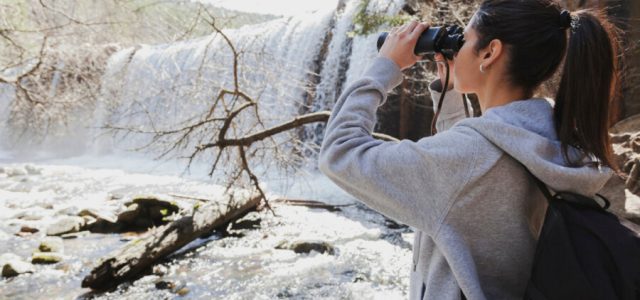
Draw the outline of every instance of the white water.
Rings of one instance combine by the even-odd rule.
[[[267,211],[251,213],[248,218],[262,218],[260,229],[239,231],[245,237],[213,237],[197,250],[164,265],[170,270],[165,278],[183,280],[190,291],[187,297],[197,299],[265,299],[280,298],[401,299],[407,297],[412,233],[404,229],[391,229],[386,226],[384,218],[360,205],[350,206],[338,212],[274,204],[277,218]],[[210,198],[222,189],[207,178],[208,164],[202,163],[192,166],[190,175],[183,175],[184,161],[152,161],[149,154],[121,151],[145,142],[146,136],[130,136],[124,139],[77,137],[98,135],[100,130],[86,128],[84,133],[73,132],[61,137],[57,145],[73,143],[73,149],[39,148],[27,153],[14,151],[5,138],[0,143],[0,190],[0,252],[13,252],[27,261],[42,235],[25,238],[13,236],[23,224],[43,230],[66,211],[91,207],[109,211],[122,203],[108,201],[114,194],[126,196],[141,193],[175,193]],[[354,38],[350,46],[346,34],[351,28],[351,19],[357,8],[356,1],[348,1],[342,12],[324,11],[305,16],[285,18],[263,24],[225,32],[239,49],[243,49],[240,82],[242,89],[259,101],[260,113],[267,126],[279,123],[297,114],[305,91],[301,84],[307,81],[321,44],[333,19],[332,36],[321,71],[311,112],[331,108],[340,92],[336,87],[355,81],[374,56],[377,34]],[[219,36],[213,36],[167,45],[145,45],[116,52],[109,59],[96,109],[83,127],[97,127],[106,122],[148,128],[150,117],[159,128],[169,128],[177,122],[200,115],[221,88],[232,89],[230,51]],[[89,290],[80,288],[79,282],[95,264],[96,260],[123,244],[118,235],[93,235],[65,242],[66,260],[54,266],[38,266],[35,274],[0,281],[0,298],[25,299],[74,298]],[[292,174],[267,173],[260,179],[270,198],[308,199],[335,204],[356,204],[357,200],[343,192],[311,167]],[[165,298],[175,295],[154,288],[155,274],[100,297],[115,299]],[[336,248],[338,254],[296,254],[291,251],[275,249],[278,242],[308,239],[327,241]],[[400,8],[403,1],[388,2],[372,0],[369,9],[395,14]],[[13,96],[7,89],[0,91],[0,115],[6,120],[8,103]],[[243,130],[248,132],[255,120],[245,116]],[[151,114],[140,114],[142,107]]]
[[[245,219],[261,218],[260,229],[231,231],[245,235],[240,237],[213,238],[193,252],[163,265],[169,269],[163,280],[180,280],[186,283],[191,299],[257,299],[290,298],[361,299],[406,298],[408,283],[412,232],[389,229],[381,216],[360,206],[344,207],[341,212],[329,212],[324,210],[273,204],[277,217],[266,211],[250,213]],[[168,192],[210,198],[221,192],[221,188],[206,182],[169,175],[169,167],[137,173],[115,169],[97,168],[97,161],[57,161],[65,164],[4,164],[0,179],[0,253],[12,252],[27,261],[44,235],[39,233],[27,238],[12,236],[24,225],[45,230],[48,224],[68,213],[90,208],[105,212],[115,210],[123,202],[111,200],[116,195],[126,197],[136,194]],[[37,266],[36,273],[0,281],[0,298],[23,299],[72,299],[89,291],[80,287],[80,282],[99,258],[125,244],[117,235],[93,234],[73,240],[65,240],[65,260],[53,266]],[[323,176],[302,173],[295,176],[295,181],[286,184],[286,192],[276,193],[284,184],[275,180],[266,184],[269,198],[311,199],[336,204],[354,204],[354,199],[339,190]],[[171,293],[155,289],[154,283],[160,277],[150,274],[135,282],[133,287],[122,286],[114,292],[100,297],[108,299],[131,299],[167,297]],[[296,254],[289,250],[275,249],[281,241],[318,240],[327,242],[335,247],[337,254]],[[138,167],[145,168],[145,162],[130,161]],[[93,164],[91,168],[70,165]]]
[[[103,92],[104,102],[114,110],[100,113],[102,121],[142,129],[153,129],[162,130],[174,127],[180,122],[202,115],[214,100],[221,89],[234,90],[233,53],[220,34],[195,40],[160,46],[143,46],[138,50],[127,49],[115,54],[110,60],[103,81],[105,88]],[[317,55],[333,12],[329,11],[306,16],[285,18],[272,21],[263,24],[225,32],[241,55],[238,71],[239,88],[259,103],[259,114],[267,128],[296,115],[304,92],[303,87],[308,71],[307,67]],[[255,120],[246,113],[239,117],[243,125],[235,135],[240,136],[255,126]],[[146,142],[144,138],[134,137],[118,147],[135,147]],[[221,118],[225,114],[213,114]]]

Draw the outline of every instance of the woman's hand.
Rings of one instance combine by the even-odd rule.
[[[437,64],[438,74],[439,77],[441,81],[441,87],[445,85],[446,74],[445,57],[440,53],[436,53],[434,57],[435,60]],[[449,81],[446,90],[451,90],[454,86],[452,74],[453,73],[454,61],[452,60],[446,60],[449,65]]]
[[[420,23],[417,21],[413,20],[399,27],[394,27],[389,33],[384,43],[380,49],[379,54],[392,60],[403,70],[412,66],[422,57],[415,55],[414,50],[418,39],[422,32],[429,27],[426,23]]]

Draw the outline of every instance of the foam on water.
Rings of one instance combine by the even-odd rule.
[[[245,218],[261,220],[257,229],[232,229],[229,236],[214,235],[194,242],[186,247],[172,260],[162,263],[169,270],[166,276],[149,275],[109,293],[99,295],[103,299],[175,298],[171,291],[155,289],[156,280],[183,280],[190,291],[188,297],[196,299],[336,298],[396,299],[407,298],[412,234],[409,229],[390,229],[383,216],[369,210],[310,167],[287,174],[268,171],[260,177],[269,198],[306,199],[347,206],[336,212],[274,203],[275,216],[267,210],[249,213]],[[44,147],[26,155],[12,152],[3,138],[0,146],[0,253],[12,252],[28,260],[43,234],[25,238],[13,236],[24,225],[46,230],[47,226],[65,214],[85,208],[113,211],[124,202],[112,199],[143,193],[173,193],[211,198],[223,191],[207,174],[209,165],[205,163],[192,165],[190,174],[184,174],[184,160],[153,161],[149,154],[127,152],[122,150],[146,142],[149,136],[132,134],[124,139],[114,139],[110,136],[97,137],[102,131],[87,127],[85,132],[60,137],[61,144],[74,139],[85,144],[72,156],[61,156],[57,149]],[[309,87],[305,86],[311,76],[318,76],[311,111],[330,109],[336,101],[341,87],[356,79],[375,55],[375,34],[351,39],[347,38],[359,0],[345,2],[342,9],[274,20],[260,25],[224,31],[242,53],[239,67],[241,88],[259,101],[260,113],[266,126],[277,124],[298,114]],[[96,128],[108,122],[148,129],[150,119],[159,130],[169,128],[178,122],[201,115],[220,89],[233,89],[231,52],[220,34],[164,45],[142,45],[117,51],[108,60],[95,110],[89,118]],[[74,298],[89,290],[80,288],[80,282],[99,258],[125,244],[121,235],[92,234],[73,240],[65,240],[65,261],[53,266],[38,266],[35,274],[0,281],[0,298],[27,299]],[[276,247],[282,243],[301,240],[321,240],[336,248],[336,255],[316,253],[300,254]],[[369,10],[395,14],[402,6],[402,1],[371,0]],[[13,95],[9,87],[0,85],[0,116],[4,122]],[[326,36],[331,36],[319,73],[312,74]],[[252,131],[256,120],[244,115],[238,134]],[[2,122],[0,130],[12,130]],[[269,168],[257,165],[256,170]]]

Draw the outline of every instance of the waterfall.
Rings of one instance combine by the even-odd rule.
[[[96,92],[97,97],[91,108],[94,112],[66,125],[72,130],[55,135],[56,143],[64,145],[73,140],[72,154],[102,155],[123,149],[135,148],[150,142],[150,134],[133,134],[116,139],[103,135],[98,139],[91,138],[104,132],[99,127],[105,124],[128,127],[140,131],[154,130],[159,131],[171,129],[202,116],[222,89],[234,90],[233,53],[220,33],[200,38],[161,45],[140,45],[119,50],[109,56]],[[238,78],[240,89],[257,102],[262,124],[267,127],[281,123],[301,113],[331,109],[344,86],[356,79],[375,56],[377,33],[366,36],[349,37],[348,33],[353,29],[353,17],[359,8],[360,0],[344,0],[333,10],[318,11],[310,14],[282,18],[223,32],[231,41],[239,53]],[[391,15],[397,14],[405,2],[401,0],[390,1],[371,0],[367,9],[372,12],[385,12]],[[5,121],[9,112],[9,104],[16,95],[10,85],[0,85],[0,114]],[[250,114],[241,117],[243,126],[234,133],[238,136],[254,131],[258,121]],[[318,144],[324,126],[316,124],[305,128],[304,138]],[[5,150],[12,148],[6,132],[18,130],[3,122],[0,133],[3,141],[0,148]],[[202,141],[193,141],[190,147]],[[77,144],[80,138],[85,145]]]
[[[378,33],[374,33],[366,36],[358,36],[354,37],[353,45],[349,63],[350,67],[348,71],[347,71],[345,83],[347,85],[358,79],[359,76],[363,73],[369,62],[373,60],[377,54],[376,46],[378,37]],[[396,15],[402,8],[405,2],[402,0],[389,1],[375,0],[371,0],[367,9],[370,12],[385,12],[389,15]]]
[[[10,111],[9,104],[15,96],[15,91],[12,85],[0,83],[0,137],[2,137],[0,144],[0,159],[4,159],[8,154],[3,152],[6,147],[8,142],[5,137],[9,136],[9,129],[6,122],[9,118]]]
[[[352,38],[348,36],[349,32],[354,29],[353,18],[359,9],[360,1],[347,1],[343,11],[337,11],[338,20],[331,33],[332,39],[326,56],[321,65],[320,81],[316,87],[316,93],[313,102],[313,111],[330,110],[340,95],[344,86],[355,80],[364,72],[367,65],[377,54],[376,44],[378,36],[378,32],[363,36],[356,36]],[[366,9],[369,13],[385,13],[389,15],[396,15],[403,7],[405,0],[386,1],[370,0]],[[307,126],[304,136],[318,145],[322,138],[325,126],[324,124]]]

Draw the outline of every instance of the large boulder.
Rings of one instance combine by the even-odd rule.
[[[127,202],[127,210],[118,215],[118,221],[126,224],[135,229],[147,229],[153,226],[159,226],[167,223],[167,217],[180,212],[180,208],[174,200],[156,195],[143,195],[134,197],[131,201]]]
[[[125,203],[126,208],[117,214],[117,216],[107,212],[102,212],[95,210],[84,210],[80,212],[83,216],[96,218],[96,220],[87,225],[87,229],[92,232],[101,233],[117,233],[131,231],[144,231],[154,226],[159,226],[165,224],[170,220],[169,217],[180,212],[181,208],[171,198],[155,195],[145,195],[133,197],[130,201]]]

